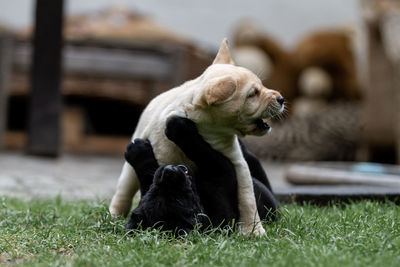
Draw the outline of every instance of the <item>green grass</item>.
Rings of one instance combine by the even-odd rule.
[[[115,222],[108,216],[107,203],[81,201],[77,202],[65,201],[61,199],[24,201],[19,199],[4,198],[0,200],[0,265],[51,266],[61,265],[80,266],[152,266],[169,265],[186,266],[190,265],[203,266],[379,266],[400,266],[400,207],[389,202],[383,203],[364,201],[342,206],[317,207],[310,205],[287,205],[283,207],[283,217],[277,222],[266,226],[267,236],[260,238],[248,238],[236,233],[230,235],[226,233],[205,235],[195,233],[183,238],[171,238],[155,230],[139,231],[132,237],[126,235],[123,229],[123,221]]]

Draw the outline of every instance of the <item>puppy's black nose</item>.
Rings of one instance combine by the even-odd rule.
[[[281,105],[285,104],[284,103],[284,98],[281,96],[280,95],[277,99],[277,102]]]
[[[159,180],[159,182],[165,185],[166,184],[171,185],[169,186],[181,184],[185,181],[186,177],[178,168],[178,167],[171,165],[166,165],[163,169],[161,177]]]
[[[176,173],[177,169],[176,167],[171,165],[166,165],[168,166],[165,166],[163,171],[163,175],[169,177],[167,176],[172,176]]]

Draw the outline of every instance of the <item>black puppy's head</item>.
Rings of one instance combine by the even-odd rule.
[[[179,165],[175,166],[171,165],[166,165],[159,168],[155,173],[153,183],[158,187],[168,191],[169,189],[175,191],[181,189],[191,189],[193,185],[193,177],[192,173],[190,169],[184,165]]]

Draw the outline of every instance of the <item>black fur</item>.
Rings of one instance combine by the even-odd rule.
[[[142,197],[137,208],[132,213],[129,222],[125,225],[126,229],[146,228],[153,227],[179,234],[183,233],[187,233],[194,229],[197,221],[197,217],[202,218],[203,210],[196,189],[193,175],[189,169],[183,165],[174,166],[170,165],[159,167],[153,153],[150,142],[135,138],[134,143],[129,143],[125,156],[126,160],[135,168],[140,184]]]
[[[209,218],[213,226],[220,226],[231,225],[233,220],[237,220],[239,212],[238,207],[237,180],[233,166],[229,159],[219,152],[213,149],[200,135],[197,130],[195,123],[188,119],[177,117],[173,117],[167,120],[167,126],[165,132],[166,136],[177,145],[185,153],[187,157],[195,163],[197,167],[196,176],[196,184],[200,199],[206,214]]]
[[[196,178],[192,175],[187,175],[184,180],[179,167],[174,167],[170,165],[159,167],[152,150],[150,142],[137,139],[129,145],[124,157],[134,167],[140,183],[142,198],[138,207],[133,211],[126,228],[131,229],[137,228],[141,222],[143,228],[151,227],[157,223],[162,229],[169,230],[181,229],[187,232],[193,228],[198,217],[204,226],[208,225],[207,221],[204,216],[196,216],[204,212],[208,217],[213,226],[221,226],[230,225],[239,219],[237,184],[236,175],[232,163],[223,155],[214,149],[199,135],[196,125],[189,119],[178,117],[172,117],[167,122],[165,133],[168,138],[179,146],[189,159],[197,165]],[[261,219],[275,220],[279,211],[279,205],[273,195],[266,175],[257,158],[247,150],[241,142],[241,149],[250,169],[252,175],[257,206]],[[174,170],[170,172],[170,177],[176,176],[179,178],[170,178],[168,182],[162,183],[162,178],[166,168]],[[171,182],[175,179],[181,183]]]
[[[236,174],[232,162],[219,152],[213,149],[202,137],[198,132],[195,123],[189,119],[175,116],[167,120],[167,125],[165,133],[168,138],[180,147],[187,157],[195,163],[198,168],[196,184],[201,201],[204,207],[205,212],[209,217],[214,226],[217,225],[231,223],[233,218],[236,222],[239,218],[237,184]],[[270,220],[275,220],[279,212],[279,205],[273,194],[269,181],[265,172],[257,158],[251,153],[247,149],[244,144],[240,140],[241,149],[244,157],[249,167],[252,176],[255,195],[258,211],[261,219]]]

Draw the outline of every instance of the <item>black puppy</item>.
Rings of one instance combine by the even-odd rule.
[[[197,217],[202,218],[201,215],[204,211],[199,199],[194,181],[194,177],[189,169],[183,165],[174,166],[170,165],[159,167],[153,153],[150,142],[135,138],[134,143],[129,144],[125,153],[126,160],[135,168],[140,184],[142,197],[137,208],[132,213],[129,221],[124,228],[129,229],[135,229],[141,227],[144,229],[151,227],[159,228],[163,230],[171,231],[178,234],[187,233],[194,229],[197,222]]]
[[[173,117],[167,121],[167,126],[165,132],[168,138],[179,146],[190,160],[194,162],[198,168],[196,174],[197,180],[192,175],[192,194],[198,194],[201,201],[200,208],[202,212],[201,203],[205,213],[213,226],[223,226],[239,219],[236,175],[232,163],[223,155],[219,152],[214,150],[198,133],[196,125],[189,119],[178,117]],[[157,180],[161,171],[154,157],[150,143],[135,139],[135,144],[130,144],[126,156],[127,161],[134,167],[139,179],[141,191],[143,197],[138,208],[133,211],[131,218],[126,228],[130,229],[135,228],[140,221],[144,221],[143,214],[151,212],[153,221],[146,221],[144,225],[150,225],[159,221],[153,219],[166,212],[163,205],[163,210],[147,210],[148,203],[154,198],[162,202],[168,202],[165,195],[152,194],[146,197],[149,192],[156,191],[157,186],[155,182],[150,186],[151,182]],[[273,195],[267,178],[264,171],[256,157],[247,151],[246,147],[241,143],[242,151],[249,165],[253,179],[255,193],[259,214],[262,219],[275,219],[279,208],[278,204]],[[169,190],[170,198],[178,197],[183,198],[178,187],[173,190]],[[196,216],[194,212],[191,217],[193,222]],[[183,224],[175,222],[175,226],[179,227]],[[190,193],[183,196],[189,199]],[[202,224],[207,225],[203,218]],[[172,183],[169,188],[176,186]]]
[[[214,226],[231,224],[232,220],[239,220],[237,183],[236,174],[233,165],[230,160],[218,151],[214,150],[200,135],[194,122],[186,118],[178,117],[171,117],[167,122],[165,133],[168,138],[172,141],[184,152],[186,156],[196,164],[197,168],[196,177],[196,184],[198,193],[206,215],[208,216]],[[253,183],[257,207],[261,219],[270,220],[275,220],[279,212],[279,205],[273,194],[267,177],[258,159],[251,153],[247,149],[243,143],[240,143],[243,155],[249,167],[253,179]]]

